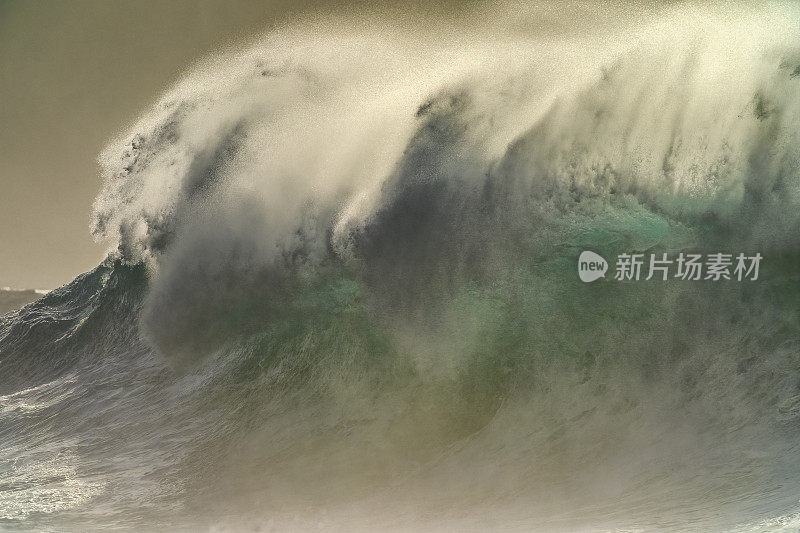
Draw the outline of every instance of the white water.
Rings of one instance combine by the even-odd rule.
[[[479,9],[463,28],[434,20],[418,26],[379,19],[302,22],[268,35],[243,52],[211,58],[196,67],[100,156],[105,185],[94,206],[93,232],[113,248],[108,264],[0,323],[0,463],[6,476],[0,495],[2,527],[63,530],[110,527],[129,529],[428,530],[791,530],[797,515],[797,306],[781,298],[796,291],[794,255],[800,242],[800,17],[797,3],[746,5],[572,4],[560,8],[511,4]],[[576,250],[584,246],[614,249],[733,247],[765,253],[763,285],[582,286],[573,279]]]

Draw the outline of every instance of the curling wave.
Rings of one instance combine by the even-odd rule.
[[[468,42],[401,28],[382,32],[296,27],[273,33],[243,52],[209,59],[184,78],[100,157],[105,184],[94,205],[92,232],[113,245],[107,260],[93,271],[0,320],[0,461],[7,475],[0,484],[0,524],[13,528],[244,529],[269,524],[278,529],[604,530],[631,529],[770,530],[797,525],[800,331],[798,327],[800,218],[800,21],[789,4],[758,8],[652,8],[647,25],[620,17],[611,29],[599,20],[592,37],[479,34]],[[750,283],[668,281],[582,284],[575,274],[576,257],[587,248],[607,257],[638,251],[739,251],[764,255],[761,278]]]

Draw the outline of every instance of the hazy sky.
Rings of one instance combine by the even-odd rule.
[[[93,268],[102,259],[105,246],[92,242],[88,229],[91,204],[100,186],[96,157],[108,140],[123,130],[197,59],[219,48],[244,43],[276,24],[302,15],[311,2],[227,0],[72,0],[68,1],[0,0],[0,286],[51,288],[69,281],[77,274]],[[326,9],[337,10],[337,6],[327,2]]]
[[[239,47],[276,25],[310,15],[309,10],[337,13],[378,9],[389,20],[404,18],[416,27],[421,20],[460,18],[480,1],[452,0],[445,2],[420,1],[412,5],[385,0],[361,3],[343,0],[333,2],[229,0],[0,0],[0,286],[27,288],[53,288],[96,266],[103,257],[106,245],[93,243],[88,230],[91,204],[100,187],[96,157],[107,142],[125,129],[198,59],[223,47]],[[549,12],[592,2],[585,0],[560,4],[543,3]],[[538,17],[536,23],[548,28],[555,24],[546,17]],[[585,17],[571,17],[578,26]],[[480,25],[488,21],[476,16]]]

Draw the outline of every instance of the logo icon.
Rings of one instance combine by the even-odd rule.
[[[608,263],[602,256],[590,251],[583,251],[578,260],[578,272],[580,279],[584,282],[592,282],[604,276],[608,269]]]

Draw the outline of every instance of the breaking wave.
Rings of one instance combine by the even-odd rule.
[[[796,524],[800,471],[800,332],[798,328],[800,212],[800,19],[793,4],[757,8],[639,7],[628,16],[582,7],[572,17],[596,16],[576,34],[530,35],[520,28],[498,40],[491,26],[468,39],[446,31],[308,23],[276,31],[240,53],[211,58],[198,65],[100,156],[104,185],[94,205],[92,232],[113,247],[105,263],[0,321],[0,525],[13,529],[221,529],[462,530],[772,530]],[[587,248],[607,257],[630,252],[737,251],[764,255],[760,279],[749,283],[674,280],[583,284],[575,273],[577,256]],[[529,13],[490,13],[505,22],[555,14],[541,7]]]

